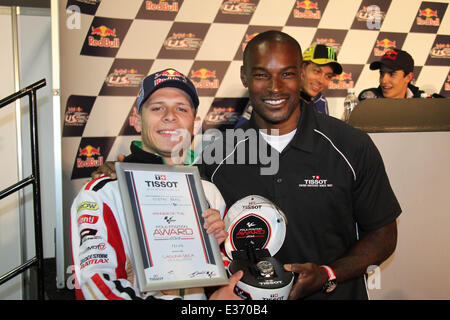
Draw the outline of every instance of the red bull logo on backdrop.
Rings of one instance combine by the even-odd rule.
[[[371,63],[373,61],[379,60],[385,53],[391,49],[396,48],[402,48],[407,34],[406,33],[386,32],[380,32],[374,43],[370,56],[368,58],[367,63]]]
[[[100,147],[94,147],[90,145],[88,145],[83,148],[79,148],[79,154],[77,160],[77,168],[81,168],[98,167],[102,165],[103,163],[103,157],[100,152]]]
[[[227,70],[230,63],[227,61],[208,61],[198,60],[200,61],[195,61],[190,70],[188,75],[191,80],[196,88],[199,96],[214,96],[221,85],[225,74]]]
[[[99,138],[82,138],[79,145],[73,168],[72,175],[71,179],[82,178],[90,177],[90,174],[100,166],[103,164],[111,148],[115,138],[105,137]]]
[[[439,29],[447,9],[449,3],[431,2],[423,1],[418,10],[413,24],[409,32],[418,32],[433,33],[437,33]]]
[[[383,56],[388,50],[396,47],[396,40],[392,41],[387,38],[382,39],[384,40],[376,40],[376,44],[374,48],[374,56]]]
[[[286,25],[298,26],[302,26],[317,27],[322,17],[328,3],[328,0],[296,0],[293,7],[288,19]]]
[[[191,79],[197,89],[205,89],[210,88],[215,89],[219,88],[219,79],[217,79],[215,70],[211,70],[204,68],[203,68],[196,70],[192,70],[190,76]]]
[[[88,42],[89,46],[115,48],[119,48],[120,44],[120,41],[118,37],[116,37],[116,29],[111,29],[104,25],[97,27],[91,27],[91,34],[88,38]],[[99,38],[94,37],[99,35]]]
[[[128,19],[118,19],[99,17],[94,17],[87,33],[81,52],[82,55],[99,56],[114,57],[121,45],[121,43],[127,33],[132,21]]]
[[[147,0],[142,2],[142,4],[136,16],[136,19],[143,19],[160,20],[173,21],[180,10],[182,6],[184,0]]]
[[[296,1],[296,5],[293,11],[293,15],[295,18],[312,19],[320,19],[321,17],[321,10],[319,10],[319,7],[318,2],[315,2],[307,0],[305,1]]]
[[[337,75],[330,81],[326,90],[324,90],[324,95],[327,97],[346,97],[348,88],[354,88],[363,69],[364,65],[350,64],[342,64],[343,72],[339,75]]]
[[[165,0],[157,1],[151,1],[147,0],[149,1],[145,1],[145,9],[149,11],[153,11],[172,12],[178,12],[179,8],[179,2],[175,1],[169,1]]]
[[[345,71],[338,75],[332,78],[332,79],[329,83],[328,88],[331,89],[346,89],[353,88],[354,86],[354,81],[352,78],[352,73],[346,73]]]
[[[425,8],[427,9],[421,10],[419,8],[419,13],[416,19],[417,26],[418,25],[440,26],[440,20],[438,16],[438,12],[437,10],[433,10],[429,8]]]

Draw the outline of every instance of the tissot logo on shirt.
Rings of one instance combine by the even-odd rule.
[[[328,188],[333,187],[333,184],[328,181],[328,179],[323,179],[325,178],[318,176],[320,175],[314,175],[310,177],[312,178],[307,178],[302,181],[304,182],[299,183],[299,187],[310,187],[317,188],[322,187]]]

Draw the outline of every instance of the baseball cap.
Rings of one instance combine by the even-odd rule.
[[[373,70],[380,69],[382,65],[384,65],[389,68],[393,70],[404,70],[405,74],[408,74],[413,71],[414,65],[414,61],[410,54],[405,51],[398,49],[394,48],[387,51],[385,53],[381,58],[381,60],[370,63],[370,69]]]
[[[333,47],[327,46],[320,44],[313,44],[304,51],[303,56],[303,61],[310,61],[318,65],[329,65],[332,67],[334,74],[341,74],[343,70],[341,65],[337,62],[336,53]]]
[[[197,91],[194,85],[190,79],[183,74],[171,68],[170,68],[152,74],[148,76],[142,81],[140,90],[138,95],[137,102],[137,111],[140,112],[142,106],[150,95],[155,91],[161,88],[168,87],[172,87],[177,88],[182,90],[188,94],[192,100],[193,106],[196,112],[199,102]]]

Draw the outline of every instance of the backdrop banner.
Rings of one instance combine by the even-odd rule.
[[[278,0],[131,0],[123,1],[101,0],[64,0],[59,2],[61,59],[61,104],[63,119],[62,143],[65,229],[69,235],[70,204],[83,184],[89,179],[91,172],[108,160],[115,160],[119,153],[128,154],[131,141],[139,138],[139,133],[135,130],[136,100],[141,80],[148,74],[171,67],[187,75],[196,85],[200,98],[199,116],[204,120],[203,130],[214,127],[221,129],[232,127],[245,109],[248,95],[239,78],[244,46],[258,33],[271,29],[282,30],[297,39],[304,51],[312,43],[320,43],[335,47],[344,72],[333,79],[323,94],[328,98],[330,115],[339,118],[343,112],[343,101],[348,88],[354,88],[357,94],[364,89],[378,86],[379,73],[369,69],[369,63],[378,59],[390,48],[396,47],[408,51],[415,60],[415,84],[428,93],[439,93],[450,98],[450,17],[447,1],[395,0]],[[70,265],[70,249],[67,236],[66,248],[68,265]]]

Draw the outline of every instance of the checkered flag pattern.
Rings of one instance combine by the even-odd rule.
[[[369,63],[378,59],[388,48],[397,47],[410,52],[415,61],[415,84],[428,93],[439,93],[450,98],[450,15],[447,1],[395,0],[229,0],[130,0],[124,1],[104,0],[60,1],[61,77],[61,102],[64,116],[63,145],[63,167],[66,183],[73,183],[75,193],[97,167],[105,161],[115,159],[118,153],[129,153],[130,141],[137,139],[138,135],[134,128],[136,98],[141,80],[148,74],[171,67],[189,76],[197,87],[200,98],[199,114],[206,124],[232,124],[239,116],[246,104],[247,93],[240,81],[240,69],[243,49],[248,41],[258,33],[270,29],[277,29],[289,34],[298,40],[303,50],[313,43],[323,43],[334,47],[338,54],[338,60],[343,66],[344,72],[335,78],[324,93],[329,102],[330,115],[340,118],[343,111],[343,100],[348,88],[354,87],[356,92],[378,85],[378,72],[369,70]],[[69,202],[75,194],[68,194]]]

